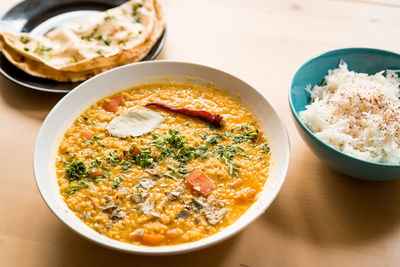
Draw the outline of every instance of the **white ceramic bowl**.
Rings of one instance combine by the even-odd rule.
[[[155,61],[132,64],[116,68],[101,74],[83,83],[64,97],[51,111],[43,123],[37,138],[34,154],[34,172],[37,184],[44,200],[55,215],[68,226],[81,235],[101,245],[114,249],[130,253],[160,255],[182,253],[206,247],[226,239],[238,232],[262,214],[276,197],[285,179],[289,163],[289,141],[285,126],[272,104],[250,85],[239,79],[222,71],[201,65],[189,63],[168,61]],[[114,240],[98,233],[86,225],[67,207],[60,194],[55,171],[55,160],[59,143],[66,130],[71,124],[75,118],[96,101],[124,89],[144,83],[165,81],[166,79],[170,81],[195,83],[205,86],[211,83],[221,88],[228,89],[228,94],[234,96],[240,94],[242,98],[240,102],[261,118],[264,124],[263,129],[272,144],[272,158],[271,173],[257,201],[233,224],[214,235],[195,242],[171,246],[150,247],[134,245]]]

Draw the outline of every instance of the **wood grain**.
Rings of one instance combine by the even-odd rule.
[[[357,180],[346,177],[330,169],[315,157],[301,139],[294,126],[287,101],[287,93],[291,78],[298,67],[308,59],[328,50],[346,47],[372,47],[400,52],[400,11],[398,1],[328,1],[306,0],[302,1],[226,0],[213,1],[163,0],[162,5],[165,11],[168,25],[167,42],[159,58],[190,61],[209,65],[229,72],[242,78],[254,86],[275,105],[286,123],[290,136],[292,152],[290,169],[285,183],[279,195],[267,212],[238,235],[218,245],[196,252],[177,256],[159,257],[148,257],[124,254],[100,247],[72,232],[51,213],[40,196],[35,184],[32,169],[32,157],[36,136],[45,117],[62,96],[35,92],[18,86],[0,77],[0,120],[1,124],[0,159],[1,172],[0,201],[0,266],[224,266],[228,267],[285,266],[400,266],[400,260],[400,181],[380,183]],[[10,0],[1,4],[0,12],[4,13],[18,1]]]

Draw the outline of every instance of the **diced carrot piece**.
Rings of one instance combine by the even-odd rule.
[[[81,135],[84,139],[89,140],[93,138],[93,132],[91,131],[83,131]]]
[[[232,183],[231,184],[232,186],[236,188],[237,187],[239,187],[243,182],[243,180],[239,178],[237,179]]]
[[[140,149],[136,146],[134,144],[129,151],[131,156],[134,156],[141,153]]]
[[[171,229],[166,231],[165,233],[165,237],[169,239],[173,239],[182,234],[182,230],[178,228],[174,228],[176,229]]]
[[[120,157],[121,160],[126,159],[128,155],[133,156],[134,156],[141,153],[140,149],[136,146],[134,145],[130,148],[129,152],[125,152],[124,154],[124,152],[120,153],[119,157]]]
[[[260,140],[264,133],[261,129],[258,129],[257,134],[256,138],[255,136],[254,138],[254,142],[256,143]]]
[[[104,171],[100,169],[101,170],[97,170],[90,174],[89,177],[89,178],[93,178],[92,179],[96,177],[100,176],[104,174]]]
[[[133,235],[130,235],[130,239],[133,241],[137,241],[136,242],[141,240],[142,238],[143,237],[135,234],[131,234]]]
[[[144,233],[141,240],[142,244],[151,246],[155,246],[160,244],[164,239],[164,237],[163,235],[155,234],[150,234]]]
[[[212,191],[214,188],[214,184],[213,182],[206,174],[199,170],[195,168],[189,174],[185,180],[185,182],[188,186],[190,188],[194,191],[200,195],[204,196],[208,196]]]
[[[116,112],[118,108],[119,107],[123,105],[124,105],[124,99],[122,95],[117,95],[107,99],[108,100],[104,102],[103,107],[106,111],[112,112]]]
[[[240,201],[247,201],[253,199],[255,196],[257,191],[254,189],[248,187],[243,189],[234,197],[235,200]]]

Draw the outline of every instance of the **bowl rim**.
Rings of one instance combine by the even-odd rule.
[[[400,54],[391,51],[373,48],[363,47],[350,47],[348,48],[344,48],[326,51],[315,56],[308,60],[299,67],[296,71],[291,80],[290,87],[288,91],[288,98],[291,111],[293,116],[302,129],[316,140],[321,145],[329,149],[353,160],[359,161],[365,164],[369,164],[374,165],[379,167],[396,168],[400,167],[400,164],[395,164],[379,163],[365,160],[357,158],[351,155],[345,153],[339,150],[327,143],[323,141],[314,134],[301,120],[296,109],[295,108],[292,99],[292,95],[294,84],[294,79],[305,66],[313,62],[323,56],[334,54],[339,54],[345,52],[350,52],[354,51],[357,52],[368,51],[379,54],[387,54],[385,55],[400,57]]]
[[[69,228],[80,235],[104,247],[123,252],[145,255],[172,255],[190,252],[214,245],[227,239],[238,233],[261,216],[277,197],[286,179],[290,161],[290,142],[288,133],[284,121],[276,109],[269,100],[260,93],[255,87],[238,77],[221,70],[215,68],[200,64],[182,61],[172,60],[159,60],[157,61],[149,61],[127,64],[104,72],[84,82],[66,95],[58,102],[48,114],[41,127],[37,136],[33,157],[33,168],[36,185],[40,193],[42,198],[53,214]],[[282,171],[279,175],[280,178],[275,185],[276,189],[270,192],[270,200],[262,203],[259,208],[252,213],[252,217],[231,231],[227,232],[216,240],[212,239],[201,244],[196,243],[214,236],[220,232],[197,241],[170,246],[151,247],[131,244],[109,238],[105,241],[98,238],[94,238],[85,232],[81,227],[77,227],[66,221],[63,217],[68,215],[63,214],[60,207],[57,207],[56,204],[51,204],[47,201],[53,201],[50,197],[45,194],[42,187],[42,182],[38,178],[40,174],[38,168],[37,157],[40,141],[46,129],[49,120],[61,105],[72,95],[78,94],[87,84],[100,77],[110,75],[110,73],[117,72],[122,69],[130,68],[134,68],[139,65],[150,65],[153,64],[177,64],[197,67],[226,75],[231,79],[234,79],[252,88],[254,92],[265,100],[273,111],[282,130],[283,138],[287,145],[283,153],[284,157],[284,161],[282,165]],[[129,248],[123,247],[123,244],[129,244]],[[234,225],[236,221],[235,222],[227,227]],[[252,206],[258,202],[257,201],[252,204]],[[119,90],[123,90],[121,87]]]

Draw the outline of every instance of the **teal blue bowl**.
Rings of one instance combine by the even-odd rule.
[[[330,69],[334,69],[338,67],[340,61],[344,60],[348,65],[349,70],[353,70],[359,72],[373,74],[382,70],[391,69],[400,70],[400,54],[382,50],[366,48],[349,48],[344,49],[330,51],[310,60],[300,67],[293,78],[289,92],[289,104],[298,130],[303,139],[318,158],[334,169],[342,173],[352,177],[369,180],[392,180],[400,177],[400,165],[396,165],[376,163],[361,160],[346,154],[334,148],[317,138],[303,123],[299,117],[299,112],[305,110],[310,101],[310,96],[305,90],[307,85],[315,86],[320,85]]]

